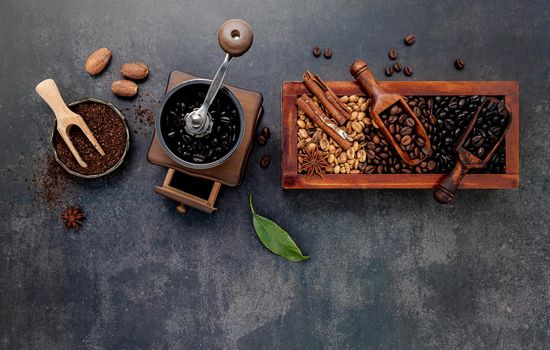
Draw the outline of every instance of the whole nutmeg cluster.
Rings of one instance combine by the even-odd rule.
[[[136,82],[144,79],[148,76],[149,72],[148,66],[145,63],[136,61],[123,64],[120,69],[121,74],[125,79],[116,80],[111,85],[111,90],[115,95],[123,97],[134,97],[138,92],[139,88]],[[99,48],[90,55],[87,60],[85,66],[85,70],[92,76],[98,75],[106,69],[112,57],[112,52],[107,48]]]

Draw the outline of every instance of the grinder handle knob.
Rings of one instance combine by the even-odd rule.
[[[230,19],[221,25],[218,31],[218,41],[221,48],[231,57],[238,57],[246,53],[251,46],[253,41],[253,33],[250,25],[245,21],[238,19]]]

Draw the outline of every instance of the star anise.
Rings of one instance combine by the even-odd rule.
[[[323,168],[329,165],[327,161],[328,154],[318,152],[316,148],[312,151],[306,151],[302,156],[302,163],[299,168],[299,172],[303,171],[307,172],[307,180],[314,174],[316,174],[323,178]]]
[[[68,206],[66,210],[65,210],[61,216],[61,218],[64,224],[66,229],[70,229],[77,230],[82,226],[83,222],[84,219],[85,221],[85,217],[84,215],[79,208],[70,208]]]

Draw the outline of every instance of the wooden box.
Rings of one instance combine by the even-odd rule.
[[[298,174],[297,159],[297,114],[296,99],[304,93],[311,94],[302,82],[284,82],[282,88],[282,188],[287,189],[366,189],[370,188],[381,189],[431,189],[441,180],[444,174],[326,174],[321,178],[313,175],[309,180],[305,174]],[[466,174],[459,186],[463,189],[506,189],[519,188],[519,86],[517,81],[418,81],[411,82],[390,81],[379,83],[382,88],[405,96],[459,96],[470,95],[503,96],[506,104],[512,112],[512,123],[505,139],[506,172],[502,174]],[[341,81],[325,82],[338,96],[349,95],[365,96],[365,93],[356,82]]]

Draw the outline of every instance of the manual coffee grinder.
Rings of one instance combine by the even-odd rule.
[[[169,77],[165,96],[157,109],[153,139],[148,152],[147,158],[150,163],[168,168],[167,174],[162,185],[154,187],[155,192],[178,202],[177,211],[184,213],[187,206],[209,213],[216,211],[215,203],[222,185],[233,187],[238,186],[242,181],[246,165],[261,114],[263,97],[260,93],[222,84],[224,77],[229,65],[234,58],[242,55],[252,46],[253,34],[249,24],[236,18],[225,22],[218,30],[218,40],[220,47],[227,53],[213,80],[203,79],[181,71],[172,71]]]

